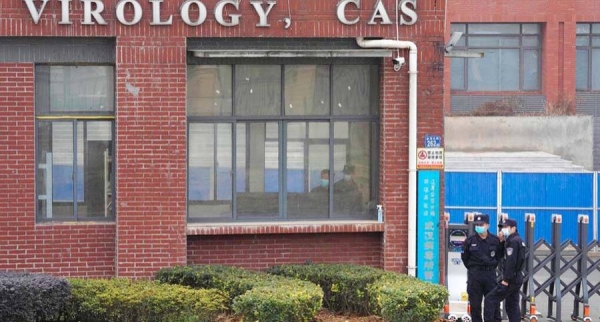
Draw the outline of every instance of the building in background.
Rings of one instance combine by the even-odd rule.
[[[451,32],[462,32],[462,37],[455,48],[485,53],[484,58],[448,58],[445,65],[445,145],[448,150],[468,152],[502,151],[506,152],[541,151],[557,155],[589,170],[600,170],[600,121],[598,117],[600,80],[600,3],[590,0],[564,1],[495,1],[457,0],[448,2],[446,27],[448,40]]]
[[[409,163],[409,66],[394,66],[392,58],[401,57],[418,67],[417,118],[414,135],[422,143],[424,135],[443,135],[443,52],[445,3],[437,0],[367,1],[230,1],[93,0],[65,1],[7,0],[0,9],[0,176],[2,180],[0,199],[0,270],[24,270],[65,276],[122,277],[149,277],[162,267],[190,264],[227,264],[259,269],[282,263],[315,262],[353,262],[400,272],[414,271],[415,250],[408,247],[414,213],[409,212],[410,174],[417,172]],[[409,41],[416,44],[418,61],[411,61],[408,49],[362,48],[358,37]],[[383,205],[385,222],[377,221],[377,204]]]

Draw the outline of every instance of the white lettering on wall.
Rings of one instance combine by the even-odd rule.
[[[100,14],[104,9],[104,5],[102,1],[96,0],[80,0],[84,5],[84,18],[82,22],[83,25],[93,25],[96,23],[92,21],[92,16],[96,22],[101,25],[107,25],[107,23]],[[92,10],[92,3],[96,4],[95,10]]]
[[[165,0],[119,0],[114,10],[117,22],[129,26],[139,24],[144,15],[141,2],[146,1],[151,4],[151,16],[149,20],[149,25],[156,26],[172,25],[174,13],[167,13],[162,17],[162,5]],[[239,26],[242,14],[239,13],[241,0],[219,0],[213,10],[214,18],[219,25],[227,27]],[[51,1],[59,1],[61,8],[61,16],[58,24],[69,25],[73,24],[70,17],[72,0],[22,0],[25,4],[34,23],[38,24],[42,17],[46,6]],[[202,0],[178,0],[183,1],[181,5],[179,15],[184,23],[189,26],[198,26],[206,22],[208,11]],[[360,22],[365,9],[361,8],[361,0],[339,0],[336,10],[337,19],[344,25],[354,25]],[[105,7],[103,0],[78,0],[83,4],[82,25],[108,25],[102,15]],[[417,0],[396,0],[395,5],[397,24],[402,25],[413,25],[418,21],[417,8]],[[270,27],[269,16],[277,4],[277,0],[248,0],[259,18],[256,27]],[[393,25],[383,0],[378,0],[372,9],[368,25]],[[284,19],[286,29],[290,27],[291,16]],[[190,18],[190,11],[194,17],[197,12],[197,17]],[[52,21],[56,20],[53,14]],[[126,10],[128,14],[126,18]]]
[[[225,6],[229,4],[233,6],[237,10],[239,10],[239,0],[222,0],[217,3],[215,10],[215,18],[220,25],[225,26],[235,26],[239,25],[240,14],[229,14],[230,20],[229,22],[224,20],[223,13]]]
[[[337,8],[337,14],[338,20],[344,24],[348,25],[352,25],[358,23],[359,21],[359,17],[358,17],[353,20],[348,20],[345,13],[346,7],[349,3],[353,3],[356,7],[358,9],[360,9],[360,0],[342,0],[338,3]]]
[[[375,21],[375,19],[381,19],[381,24],[384,25],[392,24],[392,22],[389,17],[384,5],[383,4],[381,0],[379,0],[376,5],[375,9],[368,23],[370,25],[378,24]]]
[[[69,25],[67,24],[72,24],[72,21],[70,21],[70,13],[69,9],[71,0],[59,0],[61,3],[61,22],[60,20],[59,24],[64,24]]]
[[[121,0],[116,7],[116,12],[117,20],[123,24],[131,26],[137,24],[141,20],[142,16],[142,9],[140,3],[135,0]],[[133,6],[134,14],[132,21],[127,21],[124,13],[126,4],[129,3]]]
[[[207,14],[207,10],[205,6],[202,2],[195,0],[189,0],[184,3],[181,7],[180,11],[182,19],[187,25],[192,26],[198,26],[202,24],[206,20]],[[189,9],[192,4],[194,4],[197,6],[199,13],[198,19],[195,21],[191,21],[189,14]]]
[[[275,5],[277,1],[267,1],[268,7],[266,10],[262,7],[262,1],[250,1],[250,2],[254,8],[259,17],[259,23],[255,25],[258,27],[269,27],[270,25],[267,20],[267,18],[270,12]]]
[[[166,21],[162,21],[160,20],[161,12],[161,4],[164,0],[149,0],[152,4],[152,19],[150,23],[150,25],[171,25],[172,23],[172,15],[170,15],[168,19]]]
[[[39,10],[34,6],[33,0],[23,0],[26,4],[29,10],[29,12],[35,24],[38,24],[42,14],[46,5],[49,0],[42,0],[42,4]]]
[[[414,25],[417,21],[418,17],[416,11],[415,11],[417,7],[417,0],[403,0],[401,4],[400,9],[401,13],[411,18],[409,21],[405,20],[403,16],[401,14],[400,20],[400,24],[403,25]],[[413,8],[412,9],[408,7],[408,4],[412,4]]]

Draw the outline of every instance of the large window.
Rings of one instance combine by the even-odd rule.
[[[600,23],[577,23],[577,35],[576,42],[577,46],[576,59],[576,89],[584,91],[589,90],[600,90]]]
[[[188,70],[187,110],[188,114],[188,221],[313,220],[324,219],[375,219],[375,207],[377,199],[376,169],[378,150],[377,140],[379,81],[377,65],[189,65]]]
[[[114,120],[114,72],[112,66],[62,66],[38,65],[35,69],[37,142],[36,175],[37,221],[109,220],[114,218],[113,207],[114,194],[112,161],[114,154],[113,126]]]
[[[540,89],[540,26],[536,24],[452,24],[452,31],[462,32],[463,35],[456,46],[456,50],[468,50],[485,53],[483,58],[451,58],[451,89],[459,91],[535,91]]]

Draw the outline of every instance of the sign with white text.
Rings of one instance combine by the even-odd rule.
[[[417,277],[422,280],[433,283],[439,283],[439,203],[440,175],[439,171],[418,171],[418,205],[417,210],[418,226],[417,233],[419,242],[417,248]]]

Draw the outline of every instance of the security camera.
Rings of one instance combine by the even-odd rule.
[[[450,39],[446,45],[445,44],[445,49],[446,53],[449,53],[458,42],[460,39],[463,33],[461,32],[452,32],[451,35]]]
[[[406,63],[405,58],[400,56],[396,56],[398,57],[393,58],[393,62],[394,68],[395,71],[399,71]]]

